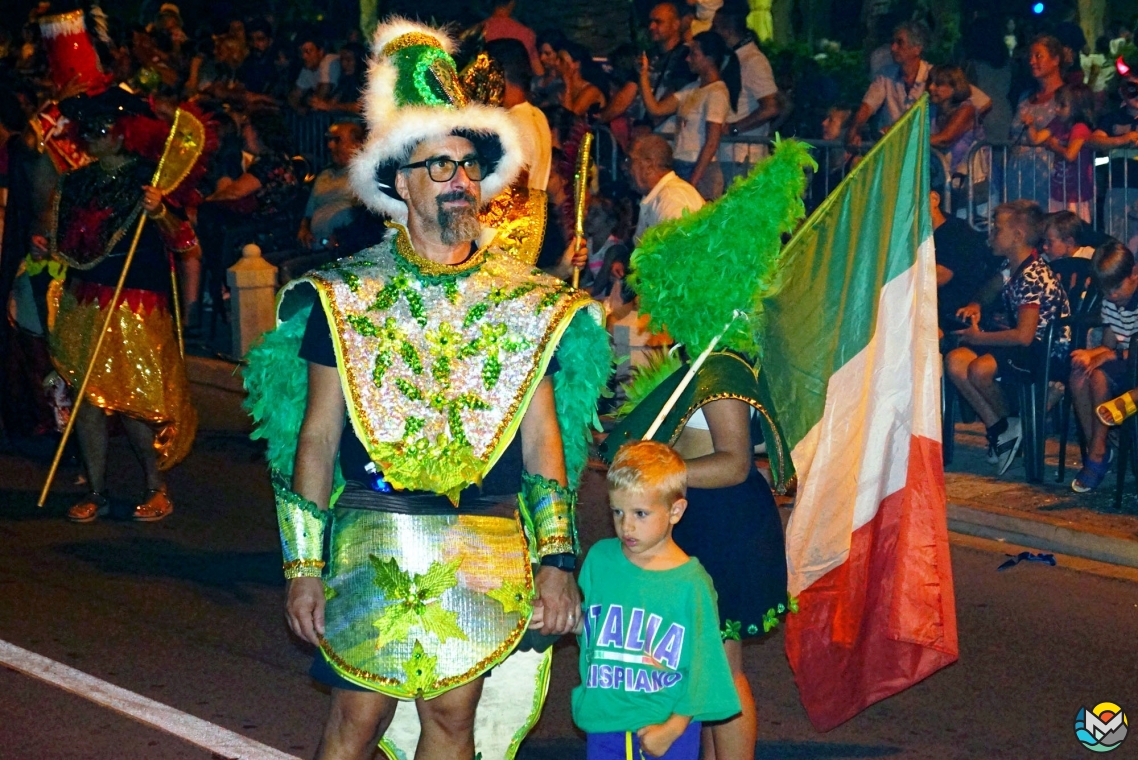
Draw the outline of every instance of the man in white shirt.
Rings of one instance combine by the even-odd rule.
[[[721,10],[713,19],[713,28],[734,51],[739,62],[742,88],[737,104],[728,117],[726,137],[766,137],[770,131],[770,123],[780,115],[782,106],[769,60],[760,50],[754,37],[746,27],[746,16],[740,12]],[[729,187],[735,177],[744,174],[758,161],[767,155],[766,146],[760,143],[724,142],[720,147],[718,159],[723,168],[725,187]]]
[[[292,91],[289,96],[289,104],[300,113],[306,112],[309,99],[313,97],[327,100],[340,77],[341,69],[339,54],[333,53],[326,53],[323,41],[313,36],[309,35],[298,38],[298,48],[303,64]]]
[[[921,22],[905,21],[895,27],[890,49],[895,64],[887,68],[872,81],[864,96],[862,102],[851,123],[847,136],[847,143],[855,148],[861,144],[860,130],[874,114],[878,114],[878,129],[883,132],[893,125],[925,93],[931,65],[921,57],[929,39],[928,28]],[[972,85],[971,102],[980,114],[986,113],[992,106],[991,98]]]
[[[637,138],[630,150],[630,171],[634,185],[644,196],[640,203],[639,219],[633,238],[634,244],[638,244],[646,230],[664,221],[680,218],[685,211],[694,212],[702,208],[705,202],[696,188],[676,175],[672,170],[672,150],[667,141],[659,135],[650,134]]]
[[[546,191],[551,170],[552,150],[551,132],[546,115],[527,100],[532,72],[528,54],[524,45],[516,39],[503,38],[486,43],[485,49],[488,56],[502,68],[505,84],[505,91],[502,103],[520,133],[523,157],[528,174],[528,188]]]

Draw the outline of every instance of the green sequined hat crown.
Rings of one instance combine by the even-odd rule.
[[[472,141],[486,169],[481,184],[483,201],[487,202],[508,186],[523,166],[519,136],[504,109],[471,102],[459,78],[451,53],[455,44],[446,32],[400,18],[391,18],[377,28],[373,42],[366,89],[363,101],[369,132],[368,140],[351,163],[351,178],[354,191],[368,207],[399,222],[406,222],[407,206],[394,190],[394,176],[399,166],[408,160],[419,141],[458,134]]]

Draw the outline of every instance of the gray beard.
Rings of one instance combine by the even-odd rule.
[[[449,245],[476,240],[482,231],[475,209],[471,207],[466,208],[450,209],[439,208],[437,216],[437,220],[440,230],[441,241],[445,244]]]

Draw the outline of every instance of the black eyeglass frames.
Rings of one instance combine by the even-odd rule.
[[[418,162],[411,163],[401,166],[399,170],[408,170],[418,168],[426,168],[431,181],[441,183],[450,181],[455,175],[460,164],[469,179],[476,182],[483,179],[483,168],[481,162],[477,157],[471,156],[456,160],[447,156],[434,156]]]

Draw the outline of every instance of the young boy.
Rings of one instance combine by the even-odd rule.
[[[1086,455],[1082,468],[1070,485],[1075,492],[1084,493],[1095,489],[1105,476],[1111,463],[1111,455],[1106,442],[1107,428],[1095,412],[1096,407],[1128,389],[1126,359],[1132,335],[1138,331],[1138,272],[1132,252],[1118,241],[1112,241],[1099,246],[1092,259],[1092,275],[1103,294],[1102,319],[1104,325],[1102,345],[1096,348],[1074,351],[1071,355],[1071,391],[1077,416],[1086,441]]]
[[[687,556],[672,539],[672,529],[686,510],[686,465],[673,449],[653,441],[640,441],[620,448],[607,475],[616,538],[601,540],[590,549],[579,576],[585,613],[579,629],[581,684],[572,693],[573,721],[587,734],[587,757],[592,760],[656,757],[671,760],[697,760],[700,751],[700,721],[722,720],[739,713],[740,706],[720,637],[716,597],[711,580],[697,559]]]
[[[1000,204],[996,209],[990,233],[990,244],[993,254],[1007,259],[1008,278],[1001,292],[1004,310],[998,331],[982,331],[979,326],[981,305],[973,303],[959,310],[957,315],[972,324],[968,329],[956,332],[962,345],[945,356],[947,374],[960,393],[972,406],[987,428],[990,461],[996,464],[1000,476],[1008,469],[1020,446],[1021,426],[1019,418],[1006,416],[1006,402],[996,380],[1013,369],[1027,370],[1032,367],[1031,348],[1036,348],[1052,319],[1069,317],[1070,311],[1066,294],[1053,273],[1036,251],[1041,233],[1042,213],[1037,204],[1023,199]],[[1070,329],[1064,326],[1057,336],[1051,358],[1060,359],[1068,352]]]

